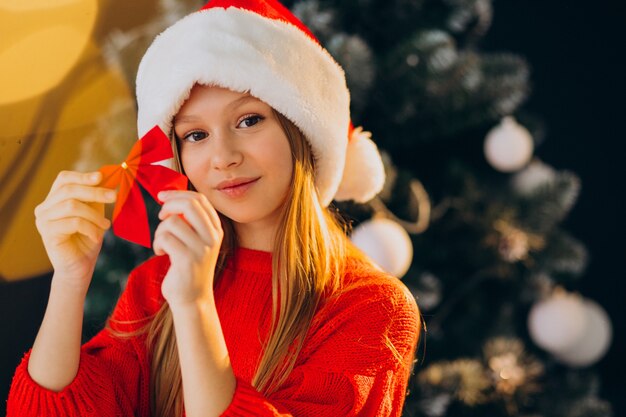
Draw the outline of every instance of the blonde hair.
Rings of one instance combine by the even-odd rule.
[[[272,253],[272,320],[268,337],[263,346],[263,352],[251,383],[259,392],[267,395],[277,390],[289,375],[292,370],[323,294],[337,296],[340,289],[345,292],[340,280],[344,272],[345,262],[348,256],[369,262],[368,258],[352,245],[347,236],[349,227],[335,209],[321,207],[314,184],[314,158],[310,147],[303,134],[294,124],[279,113],[273,111],[289,141],[293,160],[293,169],[291,186],[285,199]],[[107,327],[111,333],[120,337],[136,336],[147,333],[146,343],[151,354],[150,394],[152,414],[157,417],[173,416],[181,417],[183,409],[182,380],[171,311],[166,301],[154,316],[149,317],[150,322],[135,332],[122,332],[112,329],[108,321]],[[236,247],[236,235],[231,220],[220,214],[224,236],[216,267],[216,280],[220,277],[229,257]],[[171,138],[178,172],[183,172],[179,157],[178,141],[172,131]],[[277,294],[280,287],[280,300]]]

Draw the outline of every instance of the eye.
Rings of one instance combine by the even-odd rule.
[[[206,132],[200,131],[194,131],[190,132],[184,136],[182,138],[183,141],[192,142],[197,142],[202,140],[206,138],[207,136]]]
[[[238,125],[238,127],[251,127],[255,125],[264,119],[265,118],[259,115],[249,115],[242,119]]]

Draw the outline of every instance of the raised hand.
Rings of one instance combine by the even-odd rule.
[[[199,301],[212,299],[214,273],[223,236],[223,232],[218,214],[203,194],[193,191],[168,191],[159,193],[159,197],[164,203],[158,217],[163,221],[157,227],[153,244],[154,251],[158,255],[166,254],[170,256],[171,266],[162,284],[162,293],[164,297],[172,307],[192,304]]]
[[[96,260],[102,246],[103,236],[106,230],[111,226],[111,222],[104,217],[104,203],[113,203],[117,197],[115,191],[97,186],[101,180],[101,172],[82,173],[73,171],[62,171],[57,176],[46,199],[36,207],[35,212],[37,228],[42,238],[46,251],[54,269],[54,280],[85,291],[88,289]]]

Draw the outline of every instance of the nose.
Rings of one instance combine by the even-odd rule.
[[[211,145],[210,152],[211,164],[214,169],[222,170],[237,166],[241,164],[243,156],[236,143],[236,140],[227,132],[216,132],[211,139]]]

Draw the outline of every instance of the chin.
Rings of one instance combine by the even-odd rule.
[[[228,218],[233,222],[242,224],[251,223],[257,221],[261,218],[258,211],[250,210],[240,210],[227,209],[225,210],[218,210],[222,215]]]
[[[229,218],[234,223],[243,225],[256,223],[266,225],[269,223],[274,223],[279,221],[277,211],[259,211],[254,205],[249,205],[243,210],[227,210],[220,213]]]
[[[238,215],[231,215],[224,213],[223,214],[227,217],[233,222],[239,224],[246,224],[254,222],[257,218],[240,214]]]

